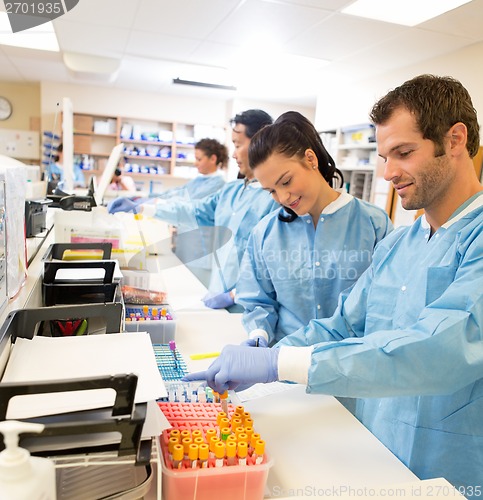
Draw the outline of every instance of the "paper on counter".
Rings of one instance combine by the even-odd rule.
[[[60,268],[56,273],[55,278],[55,282],[59,283],[62,282],[72,282],[76,283],[84,281],[103,281],[106,273],[104,268]]]
[[[273,383],[261,384],[263,383],[256,384],[247,389],[243,391],[237,392],[236,395],[240,402],[241,403],[273,394],[284,392],[294,388],[295,386],[294,384],[278,382],[271,382]]]
[[[31,340],[18,338],[13,349],[2,382],[54,381],[110,375],[133,373],[138,375],[138,383],[135,398],[136,403],[146,402],[168,396],[158,368],[149,335],[144,332],[126,333],[53,338],[37,336]],[[114,389],[101,389],[99,390],[76,391],[46,394],[17,396],[10,401],[7,419],[24,418],[112,406],[115,399]]]
[[[31,452],[44,451],[51,451],[55,452],[60,450],[97,447],[101,446],[114,445],[119,443],[119,435],[114,432],[96,432],[88,433],[86,432],[81,434],[74,434],[67,436],[43,436],[41,440],[37,443],[30,443],[28,447]],[[148,401],[147,405],[146,418],[142,429],[141,440],[146,440],[155,437],[160,436],[164,430],[170,428],[171,425],[162,412],[156,401]]]

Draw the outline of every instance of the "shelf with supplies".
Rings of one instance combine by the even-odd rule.
[[[386,187],[377,180],[377,169],[378,159],[375,138],[375,127],[371,124],[360,124],[319,132],[324,145],[334,159],[337,166],[344,176],[344,182],[348,192],[354,196],[374,203],[384,209],[386,208],[387,192],[378,194],[377,190]],[[386,196],[377,196],[384,193]]]
[[[194,145],[196,141],[194,135],[195,125],[188,125],[171,122],[143,120],[137,119],[120,118],[120,140],[125,144],[124,155],[124,170],[129,173],[172,174],[177,164],[186,162],[194,164]],[[158,171],[149,172],[153,168]]]
[[[139,190],[151,190],[158,185],[163,177],[168,176],[183,177],[187,181],[196,175],[194,146],[198,140],[204,137],[216,138],[223,143],[227,142],[226,128],[207,125],[184,124],[170,121],[92,114],[80,112],[73,114],[74,163],[80,166],[88,179],[90,175],[98,176],[102,173],[113,147],[122,142],[125,147],[119,166],[122,171],[134,178]]]

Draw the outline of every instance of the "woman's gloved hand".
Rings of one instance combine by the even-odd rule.
[[[268,347],[269,343],[269,338],[267,333],[265,330],[257,328],[258,329],[252,330],[249,334],[248,339],[241,342],[240,345],[243,345],[251,347]]]
[[[118,212],[132,212],[136,214],[139,210],[139,206],[143,203],[149,199],[145,198],[140,198],[133,200],[127,197],[121,197],[115,199],[108,203],[107,208],[108,212],[112,214]]]
[[[208,307],[214,309],[219,309],[228,307],[234,304],[234,300],[231,292],[227,292],[216,294],[212,292],[207,293],[202,299],[203,303]]]
[[[228,390],[243,390],[257,383],[266,383],[273,382],[278,380],[278,364],[279,348],[254,348],[246,346],[227,345],[223,349],[220,355],[210,366],[207,370],[186,375],[182,381],[206,380],[208,385],[215,391],[221,394]]]

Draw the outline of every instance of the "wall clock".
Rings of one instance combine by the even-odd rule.
[[[12,112],[12,105],[10,101],[7,98],[0,96],[0,120],[5,120],[7,119],[11,116]]]

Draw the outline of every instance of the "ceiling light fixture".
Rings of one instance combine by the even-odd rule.
[[[50,21],[35,27],[16,33],[12,32],[7,12],[0,12],[0,45],[5,45],[24,48],[57,52],[60,51],[56,35],[52,23]]]
[[[65,65],[73,76],[80,79],[97,81],[112,82],[116,79],[120,68],[120,60],[115,58],[96,56],[95,55],[66,52],[63,55],[63,60]]]
[[[441,0],[435,1],[407,0],[400,2],[384,0],[358,0],[347,7],[341,10],[342,13],[386,22],[408,26],[415,26],[463,5],[470,2],[472,0]]]
[[[177,84],[184,85],[201,87],[217,89],[224,90],[236,91],[237,90],[236,86],[203,82],[199,81],[188,80],[179,78],[174,78],[172,81],[173,84]]]

